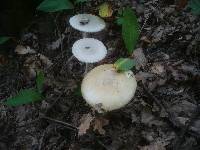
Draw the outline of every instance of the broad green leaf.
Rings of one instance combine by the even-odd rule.
[[[89,0],[75,0],[74,3],[77,4],[87,2]]]
[[[43,89],[44,82],[45,80],[44,73],[41,71],[37,72],[37,74],[36,83],[38,92],[42,93]]]
[[[122,36],[126,47],[130,55],[133,51],[136,45],[139,35],[139,27],[136,16],[135,15],[132,9],[128,8],[126,8],[123,12],[122,30]]]
[[[3,37],[0,37],[0,44],[4,44],[6,42],[11,38],[6,36],[5,36],[1,36]]]
[[[72,9],[74,8],[72,3],[68,0],[45,0],[36,8],[39,10],[46,12],[55,12],[67,9]]]
[[[196,15],[200,15],[200,0],[190,0],[189,2],[189,6],[191,9],[192,13],[194,13]]]
[[[34,89],[26,89],[22,90],[15,96],[7,99],[6,102],[4,102],[5,105],[12,106],[18,106],[23,104],[27,104],[33,102],[38,101],[42,99],[42,95]]]
[[[113,12],[111,5],[108,3],[106,2],[102,4],[99,6],[99,16],[104,17],[111,17]]]
[[[133,59],[127,58],[121,58],[117,60],[114,64],[114,66],[117,70],[118,71],[127,71],[134,67],[135,65],[135,61]]]

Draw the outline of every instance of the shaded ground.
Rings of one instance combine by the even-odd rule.
[[[82,115],[92,112],[91,108],[87,106],[77,90],[80,85],[83,76],[85,65],[79,62],[75,59],[70,60],[71,54],[71,47],[73,43],[81,37],[81,33],[76,31],[70,27],[67,21],[71,15],[81,12],[89,12],[97,14],[96,8],[102,1],[94,1],[82,6],[77,6],[73,13],[62,13],[58,15],[42,14],[37,15],[30,27],[23,33],[19,44],[30,47],[36,51],[36,54],[18,55],[13,52],[4,56],[9,61],[0,66],[0,98],[2,102],[8,97],[17,93],[20,89],[34,86],[34,73],[30,72],[30,68],[34,69],[36,68],[43,69],[46,77],[45,92],[46,97],[44,101],[37,103],[13,108],[0,105],[0,149],[5,150],[30,150],[60,150],[64,149],[77,150],[91,150],[95,149],[100,150],[163,150],[167,149],[180,150],[200,150],[200,145],[199,141],[200,133],[199,103],[200,81],[199,61],[200,49],[200,19],[196,16],[192,15],[189,9],[182,9],[175,1],[145,1],[140,3],[125,1],[111,1],[114,11],[123,6],[132,6],[136,11],[139,22],[142,28],[141,35],[137,47],[143,49],[147,63],[134,69],[138,82],[138,86],[135,98],[124,108],[105,115],[104,117],[109,120],[109,124],[103,128],[107,131],[102,135],[90,128],[85,135],[78,137],[76,128],[80,125]],[[127,56],[126,51],[121,38],[120,27],[115,24],[112,18],[107,21],[107,28],[105,32],[90,36],[101,39],[109,49],[109,53],[105,60],[90,67],[91,68],[100,64],[107,63],[113,63],[118,57]],[[46,56],[45,60],[41,59],[40,54]]]

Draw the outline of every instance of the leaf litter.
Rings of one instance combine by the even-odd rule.
[[[114,15],[119,7],[130,5],[139,10],[137,15],[141,26],[149,16],[141,33],[142,40],[137,44],[142,50],[141,58],[144,55],[146,61],[140,61],[140,70],[134,70],[138,81],[138,87],[135,99],[123,109],[111,113],[109,117],[109,124],[105,121],[96,121],[96,126],[93,125],[95,121],[92,115],[87,116],[89,109],[80,97],[73,96],[74,87],[82,79],[76,72],[82,72],[84,67],[75,60],[68,65],[72,67],[61,72],[60,68],[67,67],[65,63],[70,56],[70,47],[76,39],[80,38],[79,32],[74,32],[70,27],[63,41],[63,52],[58,48],[61,44],[58,37],[45,36],[38,32],[46,30],[45,28],[39,30],[32,28],[35,38],[29,34],[25,37],[26,40],[20,45],[27,45],[35,50],[35,54],[28,53],[24,55],[20,55],[16,62],[8,56],[9,63],[1,65],[0,97],[3,99],[23,87],[29,87],[34,84],[31,82],[25,82],[26,75],[22,74],[24,67],[19,67],[22,60],[25,67],[31,66],[33,72],[38,69],[42,69],[46,70],[49,65],[53,67],[47,71],[47,81],[52,83],[45,92],[47,98],[44,102],[50,107],[40,106],[41,103],[31,106],[22,106],[18,108],[8,108],[4,106],[0,106],[0,127],[3,131],[0,136],[0,149],[8,149],[21,148],[30,149],[34,147],[42,149],[68,149],[73,145],[72,150],[81,149],[111,149],[116,150],[125,149],[129,150],[136,149],[173,149],[175,145],[179,145],[179,149],[197,149],[199,145],[198,138],[200,134],[199,123],[199,117],[196,118],[185,134],[182,130],[187,129],[187,125],[195,111],[198,105],[199,93],[199,62],[197,59],[199,56],[198,48],[199,38],[199,20],[197,16],[192,15],[187,7],[180,10],[176,10],[176,4],[171,1],[145,1],[140,3],[127,1],[111,1]],[[83,126],[82,131],[87,138],[76,139],[76,133],[60,125],[42,120],[32,123],[45,110],[48,109],[47,115],[67,121],[77,125],[85,122],[79,119],[85,114],[87,123]],[[102,62],[105,63],[110,63],[120,56],[124,56],[124,48],[121,44],[118,28],[109,22],[108,32],[111,33],[103,40],[107,46],[113,40],[113,45],[108,47],[113,48],[111,55]],[[95,6],[99,6],[102,2],[96,1],[91,4],[90,2],[86,3],[86,11],[90,8],[88,12],[99,13],[92,10]],[[60,15],[60,26],[66,25],[66,18],[70,17],[64,13]],[[142,86],[144,85],[149,92],[152,93],[154,97],[149,96]],[[16,64],[14,68],[8,65],[13,62]],[[49,42],[44,41],[51,41],[50,48],[46,48]],[[61,27],[61,31],[65,31],[65,27]],[[163,107],[162,101],[168,106]],[[30,56],[32,61],[26,61]],[[44,57],[36,55],[41,53]],[[16,129],[16,125],[22,126]],[[157,104],[155,97],[159,100]],[[52,49],[56,48],[57,53]],[[80,117],[75,117],[76,113]],[[75,121],[71,121],[74,116]],[[51,55],[52,50],[55,54]]]

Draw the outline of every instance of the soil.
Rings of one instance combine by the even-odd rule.
[[[81,119],[83,115],[90,113],[94,115],[93,110],[85,102],[81,96],[80,91],[80,85],[84,75],[85,68],[85,64],[72,57],[71,48],[74,42],[82,37],[81,33],[70,27],[68,21],[71,16],[78,13],[86,12],[98,15],[98,7],[103,1],[100,0],[96,1],[90,1],[85,4],[76,6],[73,12],[68,11],[52,14],[38,12],[30,23],[30,25],[21,32],[21,38],[17,41],[16,45],[21,45],[28,46],[37,52],[33,54],[19,55],[14,52],[14,48],[10,48],[10,51],[0,55],[0,98],[3,103],[8,97],[13,96],[21,89],[29,88],[35,86],[35,82],[34,69],[40,69],[44,71],[45,75],[45,83],[44,92],[45,98],[43,101],[17,107],[8,107],[2,104],[0,106],[0,150],[116,150],[200,150],[200,104],[199,106],[200,90],[200,20],[199,16],[195,16],[188,7],[184,5],[184,0],[176,1],[172,0],[168,1],[164,0],[159,1],[155,0],[132,1],[126,0],[109,1],[114,11],[113,17],[106,19],[107,27],[102,33],[87,35],[90,37],[94,37],[100,40],[105,44],[109,51],[107,57],[102,61],[91,65],[89,69],[104,63],[112,63],[121,57],[129,57],[121,36],[121,27],[116,24],[115,17],[119,8],[129,6],[135,10],[141,28],[140,39],[136,47],[141,50],[144,55],[145,62],[133,69],[138,82],[138,86],[135,96],[131,102],[124,108],[101,115],[105,119],[110,120],[108,124],[104,126],[105,133],[101,134],[91,128],[87,130],[86,134],[78,137],[78,128],[81,123]],[[44,60],[41,60],[40,54],[44,56]],[[31,67],[33,72],[29,72]]]

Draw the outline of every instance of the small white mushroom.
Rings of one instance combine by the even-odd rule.
[[[122,72],[117,72],[114,67],[113,64],[104,64],[106,65],[101,65],[95,68],[88,73],[87,74],[84,78],[81,86],[81,90],[83,98],[85,99],[87,103],[93,107],[98,111],[101,112],[101,110],[106,111],[109,111],[121,108],[131,101],[135,93],[137,85],[137,83],[132,71]],[[99,107],[102,107],[100,111]]]
[[[96,39],[90,38],[84,38],[75,42],[72,47],[72,52],[73,54],[79,61],[87,63],[93,63],[97,62],[101,60],[105,57],[107,53],[107,49],[106,48],[102,42]]]
[[[71,26],[77,30],[82,31],[83,33],[83,37],[87,37],[86,36],[87,33],[91,33],[98,32],[104,29],[106,25],[104,21],[104,20],[97,16],[90,14],[80,14],[76,15],[70,18],[69,22]]]

